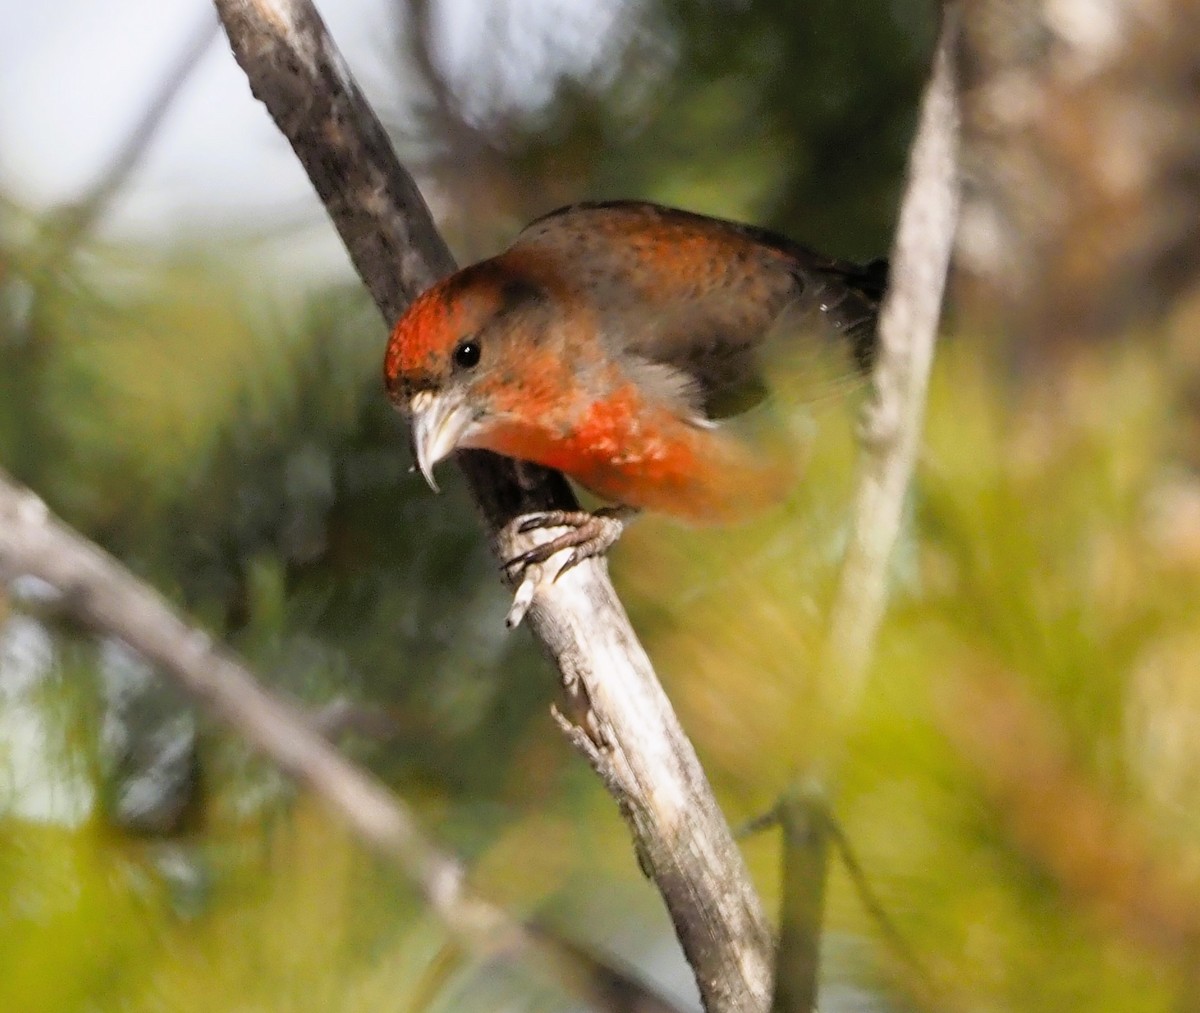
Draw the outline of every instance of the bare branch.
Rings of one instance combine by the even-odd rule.
[[[772,948],[769,929],[744,864],[695,755],[612,588],[603,561],[588,561],[538,592],[529,614],[531,628],[560,672],[571,703],[572,739],[599,771],[631,827],[640,863],[662,894],[708,1010],[761,1011],[769,1002]],[[412,297],[453,268],[453,262],[411,177],[397,161],[382,128],[355,85],[316,11],[307,0],[214,0],[236,55],[251,85],[297,153],[386,321],[394,321]],[[501,543],[499,532],[517,515],[537,510],[571,509],[576,505],[562,476],[475,451],[458,456],[499,556],[507,559],[526,546]]]
[[[959,207],[958,120],[954,57],[958,20],[957,3],[947,3],[932,72],[923,100],[909,165],[909,176],[892,253],[890,285],[881,310],[878,353],[863,434],[865,452],[848,548],[831,614],[825,673],[837,696],[835,711],[843,716],[853,712],[860,698],[886,601],[888,572],[922,432],[926,393]]]
[[[249,745],[324,801],[365,843],[400,866],[451,933],[479,955],[532,961],[551,972],[554,980],[602,1008],[670,1013],[675,1008],[647,991],[640,983],[578,948],[521,923],[469,889],[463,864],[430,842],[410,810],[381,783],[346,759],[321,736],[299,709],[263,689],[242,661],[218,645],[200,628],[187,622],[163,597],[102,550],[57,520],[38,497],[16,485],[0,470],[0,581],[31,574],[62,591],[64,607],[93,627],[116,636],[171,677],[227,725],[238,731]]]

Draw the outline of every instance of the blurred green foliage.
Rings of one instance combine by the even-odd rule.
[[[931,992],[886,943],[841,869],[832,880],[825,970],[831,1007],[1146,1010],[1187,1009],[1195,984],[1198,747],[1199,486],[1174,460],[1189,424],[1173,342],[1181,325],[1062,365],[1053,396],[1015,381],[995,335],[958,335],[938,361],[921,472],[894,577],[895,599],[867,700],[847,727],[830,728],[818,660],[854,482],[854,400],[823,402],[807,421],[806,473],[787,502],[750,526],[693,532],[650,517],[633,526],[611,558],[618,585],[735,824],[769,808],[795,774],[844,756],[837,811],[882,902],[931,978]],[[165,249],[83,242],[65,249],[57,221],[0,205],[0,464],[243,653],[273,686],[338,721],[338,740],[409,800],[487,896],[632,964],[686,1002],[692,990],[655,893],[640,877],[623,828],[602,790],[546,718],[556,684],[525,635],[504,633],[505,597],[459,482],[436,498],[408,470],[405,432],[379,391],[380,320],[352,282],[301,292],[262,283],[264,248],[219,235]],[[571,1001],[519,971],[460,954],[402,881],[217,727],[170,724],[182,702],[130,708],[147,683],[131,658],[63,619],[38,589],[18,588],[0,604],[0,1008],[19,1010],[569,1009]],[[552,199],[637,195],[773,225],[832,252],[872,257],[885,248],[931,26],[926,4],[684,4],[642,3],[616,74],[562,82],[550,106],[466,126],[490,142],[488,185],[426,167],[448,193],[449,227],[461,250],[487,252]],[[187,795],[152,827],[121,822],[131,768],[157,744],[187,752],[174,790]],[[778,844],[768,833],[744,844],[769,907],[778,893]]]

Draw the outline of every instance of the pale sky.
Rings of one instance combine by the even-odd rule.
[[[208,0],[53,0],[42,4],[0,0],[0,22],[6,26],[0,41],[0,187],[26,205],[40,209],[73,199],[98,176],[211,10]],[[246,80],[219,36],[203,58],[131,183],[131,193],[104,225],[109,234],[150,233],[182,224],[243,220],[247,214],[267,219],[300,213],[313,205],[312,191],[296,160],[258,102],[251,100]],[[324,15],[365,89],[382,76],[382,59],[393,39],[382,0],[336,0],[322,5]]]
[[[97,177],[212,8],[209,0],[71,0],[0,0],[0,191],[37,210],[72,200]],[[317,208],[311,188],[287,145],[250,92],[222,37],[217,37],[190,80],[124,198],[104,222],[103,231],[113,237],[163,235],[182,227],[300,219]],[[317,5],[361,86],[377,107],[394,106],[395,74],[387,69],[397,42],[388,0],[325,0]],[[624,0],[510,0],[506,8],[538,37],[552,40],[557,65],[594,61]],[[443,26],[448,64],[468,70],[493,28],[484,12],[497,9],[496,0],[447,0]],[[534,100],[544,91],[546,75],[523,61],[508,86]]]

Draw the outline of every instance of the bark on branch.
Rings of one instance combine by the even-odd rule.
[[[642,867],[660,889],[708,1010],[763,1011],[769,1003],[773,946],[767,923],[741,857],[697,759],[612,588],[603,561],[587,561],[539,592],[529,613],[529,625],[560,673],[568,696],[568,718],[558,715],[570,738],[597,770],[629,823]],[[306,0],[214,0],[238,62],[304,166],[380,311],[390,325],[413,297],[455,266],[410,175],[398,163],[383,129],[356,86],[313,6]],[[515,516],[529,511],[574,508],[574,500],[562,476],[540,469],[520,467],[495,456],[475,451],[458,457],[498,555],[505,559],[525,547],[505,542],[500,533]]]

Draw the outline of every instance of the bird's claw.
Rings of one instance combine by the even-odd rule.
[[[554,510],[522,515],[510,523],[508,543],[514,537],[549,528],[567,528],[564,532],[506,560],[501,566],[509,580],[518,586],[506,622],[510,628],[519,624],[528,610],[537,589],[544,582],[553,583],[566,572],[585,560],[604,554],[619,538],[628,520],[636,512],[627,507],[611,507],[593,512]],[[551,558],[567,550],[571,552],[560,565],[547,575],[543,567]]]
[[[557,572],[555,578],[586,559],[602,555],[618,540],[632,511],[625,507],[601,508],[595,512],[554,510],[523,515],[511,523],[514,534],[527,534],[534,531],[558,527],[567,528],[565,532],[509,559],[502,566],[513,579],[531,565],[545,563],[553,556],[568,549],[573,551]]]

